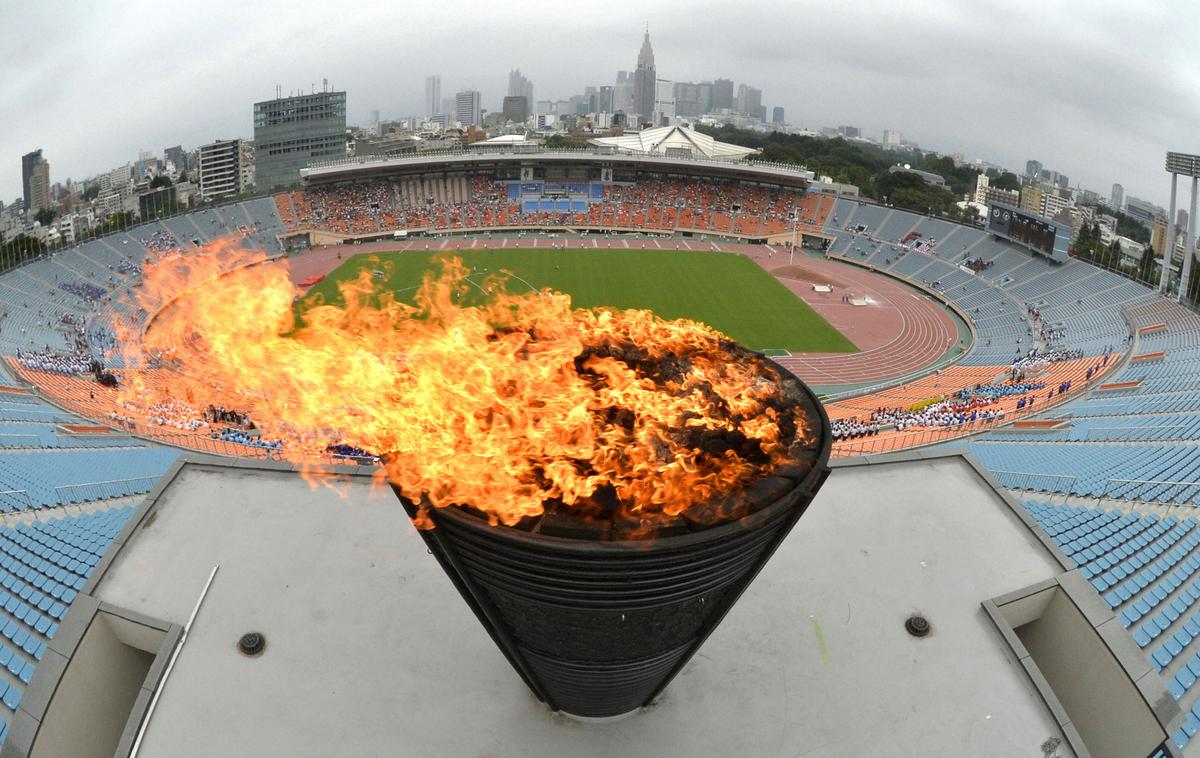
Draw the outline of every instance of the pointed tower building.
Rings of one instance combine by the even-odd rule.
[[[657,78],[653,52],[647,28],[637,61],[637,65],[634,74],[634,105],[639,118],[639,123],[649,121],[654,111]]]

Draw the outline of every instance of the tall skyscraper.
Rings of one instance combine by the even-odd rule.
[[[711,107],[714,112],[723,109],[733,110],[734,106],[734,81],[726,79],[718,79],[713,82],[712,99]]]
[[[668,123],[676,117],[676,104],[674,96],[674,83],[669,80],[659,79],[656,83],[655,99],[653,113],[657,114]],[[655,123],[656,126],[665,125],[661,123]]]
[[[534,103],[533,90],[533,85],[531,81],[521,73],[520,69],[510,70],[507,96],[511,97],[524,96],[528,104]]]
[[[1122,207],[1124,198],[1123,195],[1123,186],[1118,183],[1113,183],[1111,193],[1110,204],[1113,209],[1120,211]]]
[[[711,107],[712,93],[712,82],[706,82],[698,84],[688,82],[675,82],[674,87],[675,113],[681,117],[695,117],[708,113]]]
[[[654,57],[647,28],[638,56],[636,68],[634,72],[634,110],[643,121],[649,120],[654,112],[657,87],[657,81]]]
[[[293,185],[299,181],[299,170],[314,162],[346,157],[346,92],[325,91],[254,103],[255,182],[258,189],[266,190]]]
[[[41,149],[38,149],[22,156],[22,190],[23,206],[26,211],[31,209],[30,179],[33,173],[34,167],[44,162]]]
[[[613,112],[622,111],[628,114],[634,110],[634,89],[633,82],[634,78],[631,73],[624,71],[618,71],[616,82],[613,91]]]
[[[785,123],[785,109],[781,106],[774,106],[772,113],[772,124],[777,125],[781,125]]]
[[[29,192],[25,200],[28,211],[35,212],[51,207],[50,196],[49,163],[42,160],[32,167],[29,178]]]
[[[425,80],[425,111],[424,115],[429,119],[441,114],[441,86],[440,75],[428,75]]]
[[[758,117],[762,109],[762,91],[744,84],[738,86],[737,103],[737,111],[747,116]]]
[[[611,113],[615,111],[614,102],[614,87],[605,85],[599,86],[598,97],[597,112],[607,113]]]
[[[1028,160],[1026,164],[1025,175],[1036,181],[1040,178],[1042,167],[1041,162],[1036,160]]]
[[[481,94],[475,90],[466,90],[456,93],[456,107],[455,116],[457,121],[463,126],[472,125],[482,125],[481,112]]]

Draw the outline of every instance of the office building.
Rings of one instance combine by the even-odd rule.
[[[325,91],[254,103],[254,137],[257,188],[267,191],[293,185],[299,181],[299,170],[313,163],[343,158],[347,155],[346,122],[346,93],[342,91]]]
[[[34,168],[38,165],[44,162],[41,149],[38,149],[22,156],[22,190],[23,206],[26,211],[31,209],[30,181]]]
[[[673,97],[675,101],[675,112],[678,117],[697,117],[708,113],[712,108],[713,84],[709,82],[694,83],[690,82],[676,82],[674,86]]]
[[[642,120],[649,120],[654,112],[657,93],[657,81],[654,57],[647,28],[638,56],[636,68],[633,75],[633,84],[634,110]]]
[[[1124,196],[1123,193],[1123,186],[1118,183],[1113,183],[1110,198],[1110,207],[1119,211],[1122,209]]]
[[[502,111],[504,122],[523,123],[529,118],[529,102],[524,95],[510,95],[503,98]]]
[[[620,111],[627,114],[632,112],[634,108],[634,77],[632,73],[625,71],[618,71],[617,77],[613,91],[613,112]]]
[[[440,75],[430,75],[425,78],[425,111],[424,115],[428,118],[432,118],[445,112],[442,108],[441,87]]]
[[[198,150],[198,178],[199,194],[202,200],[207,201],[224,196],[241,194],[245,189],[244,154],[245,150],[243,141],[238,138],[228,140],[217,140],[212,143],[200,146]]]
[[[900,146],[902,142],[902,135],[896,130],[887,129],[883,131],[882,137],[881,141],[884,147],[895,148]]]
[[[1150,226],[1156,216],[1165,215],[1166,211],[1160,207],[1152,203],[1145,201],[1133,196],[1125,197],[1125,206],[1124,213],[1143,224]]]
[[[1029,185],[1024,187],[1020,191],[1019,206],[1021,210],[1024,210],[1041,216],[1044,204],[1044,191],[1038,185]]]
[[[785,122],[785,109],[781,106],[775,106],[772,111],[772,116],[771,121],[773,125],[783,125]]]
[[[455,102],[455,120],[462,126],[482,124],[481,111],[481,94],[475,90],[466,90],[456,93]]]
[[[533,89],[533,85],[531,81],[521,73],[520,69],[515,69],[509,73],[508,90],[507,95],[511,97],[523,96],[528,104],[534,103]]]
[[[1026,163],[1025,176],[1035,180],[1039,179],[1041,177],[1042,169],[1042,165],[1040,161],[1034,160],[1028,160]]]
[[[674,83],[668,80],[659,79],[656,83],[654,108],[653,112],[657,120],[656,125],[666,125],[676,117],[676,109],[674,95]]]
[[[856,139],[861,137],[861,129],[853,126],[844,125],[838,127],[837,132],[842,136],[848,139]]]
[[[615,101],[615,87],[607,85],[601,85],[598,90],[598,100],[594,112],[601,113],[612,113],[615,109],[614,103]]]
[[[1020,193],[1015,190],[1005,190],[991,187],[989,176],[985,173],[977,174],[976,185],[973,200],[976,204],[986,207],[992,204],[1001,204],[1014,207],[1020,203]]]
[[[1074,207],[1071,198],[1067,195],[1054,190],[1043,194],[1043,204],[1041,215],[1047,218],[1054,218],[1064,211]]]
[[[762,91],[744,84],[738,86],[737,103],[737,112],[753,117],[759,117],[759,113],[761,108]]]
[[[177,172],[182,172],[187,170],[187,154],[182,147],[177,145],[173,147],[168,147],[164,149],[164,159],[172,164]]]
[[[49,164],[43,159],[33,165],[29,175],[28,182],[29,189],[25,199],[26,209],[32,213],[51,208],[49,170]]]
[[[734,109],[734,84],[732,80],[724,79],[717,79],[712,84],[712,94],[711,111],[728,110]]]

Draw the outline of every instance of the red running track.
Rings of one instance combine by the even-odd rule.
[[[650,248],[737,252],[756,260],[854,343],[859,353],[805,353],[775,360],[812,385],[876,384],[917,372],[931,365],[953,345],[959,333],[951,317],[940,304],[916,290],[887,277],[841,263],[797,255],[793,267],[786,251],[755,245],[716,243],[698,240],[652,239],[623,240],[604,237],[567,240],[533,236],[498,239],[475,238],[421,239],[402,242],[392,241],[318,248],[288,260],[290,278],[297,283],[313,275],[326,275],[352,254],[403,250],[567,246],[573,248]],[[869,300],[867,306],[856,306],[841,302],[844,294]],[[826,294],[813,291],[812,283],[831,283],[834,291]]]

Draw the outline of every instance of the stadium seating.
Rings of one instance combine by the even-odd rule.
[[[1021,432],[1011,429],[990,432],[974,439],[968,448],[990,468],[1004,472],[997,477],[1007,486],[1046,492],[1061,492],[1086,497],[1195,504],[1200,493],[1200,448],[1194,444],[1200,420],[1200,317],[1180,306],[1155,298],[1149,298],[1120,282],[1105,292],[1123,291],[1129,299],[1116,301],[1128,305],[1127,316],[1135,327],[1167,322],[1168,329],[1138,336],[1137,354],[1165,353],[1153,362],[1131,362],[1115,375],[1106,378],[1107,383],[1141,382],[1128,388],[1096,393],[1055,409],[1051,415],[1064,420],[1070,427],[1048,432]]]
[[[320,229],[346,235],[380,235],[399,230],[438,232],[553,227],[649,232],[702,232],[758,238],[799,230],[820,231],[833,240],[827,253],[876,268],[939,292],[969,319],[976,340],[968,355],[941,373],[867,396],[829,404],[830,417],[844,420],[884,407],[915,406],[943,392],[1002,379],[1005,368],[1034,346],[1081,351],[1084,357],[1043,369],[1048,388],[1070,376],[1076,390],[1041,417],[1058,422],[1053,428],[1004,427],[976,434],[964,446],[1010,488],[1106,501],[1200,505],[1200,318],[1135,282],[1074,259],[1062,266],[1031,255],[978,229],[867,202],[721,182],[660,178],[610,185],[587,181],[514,183],[480,175],[381,181],[287,193],[197,211],[95,239],[0,275],[0,357],[35,351],[103,357],[116,323],[140,317],[122,296],[136,286],[143,264],[165,256],[186,255],[219,236],[237,234],[243,247],[279,254],[281,232]],[[1031,502],[1024,506],[1068,555],[1118,617],[1190,717],[1173,739],[1184,746],[1200,725],[1200,522],[1188,512],[1169,517]],[[179,453],[127,435],[70,435],[62,424],[105,415],[93,383],[83,377],[40,372],[36,379],[59,404],[53,406],[32,393],[0,392],[0,513],[126,498],[147,492]],[[50,636],[131,509],[125,507],[0,530],[0,701],[15,710]],[[1090,384],[1086,372],[1106,353],[1115,356],[1102,383],[1132,383],[1112,390]],[[865,454],[896,444],[883,433],[855,442]],[[263,455],[264,451],[231,434],[223,452]],[[20,384],[22,370],[0,360],[0,383]],[[1166,328],[1142,335],[1138,328],[1165,322]],[[188,435],[168,425],[160,439]],[[1125,361],[1132,354],[1156,356],[1144,361]],[[1002,401],[1014,416],[1016,396]]]
[[[1179,519],[1072,506],[1060,506],[1024,500],[1022,506],[1078,567],[1104,599],[1164,681],[1164,685],[1190,719],[1200,717],[1200,687],[1195,686],[1200,675],[1200,527],[1195,516]],[[1183,749],[1198,730],[1185,726],[1171,736],[1178,747]]]
[[[0,527],[0,698],[7,710],[0,721],[0,745],[4,740],[26,688],[71,605],[113,540],[136,509],[131,506]]]

